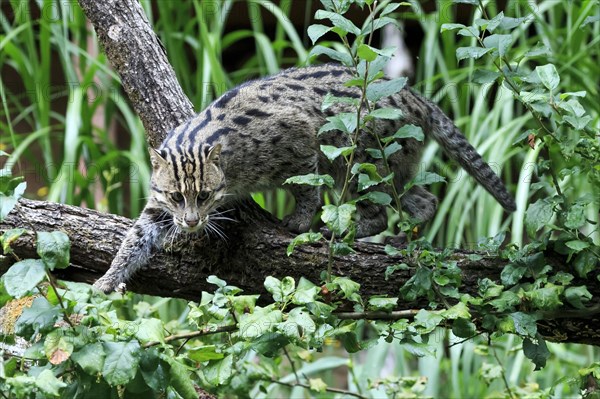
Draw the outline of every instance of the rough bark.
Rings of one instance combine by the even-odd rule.
[[[263,285],[265,276],[292,276],[297,282],[302,276],[316,283],[321,280],[320,273],[327,268],[328,249],[326,245],[299,246],[289,258],[285,252],[293,236],[281,228],[276,221],[252,204],[244,204],[234,211],[237,221],[222,225],[228,236],[228,241],[206,238],[193,240],[189,237],[174,242],[171,252],[157,252],[153,258],[153,263],[136,276],[128,287],[131,291],[155,295],[199,300],[202,291],[213,291],[215,287],[206,282],[206,277],[214,274],[249,293],[263,293],[263,300],[269,300]],[[66,205],[28,200],[21,200],[15,209],[0,226],[0,231],[21,226],[32,231],[62,230],[68,234],[72,242],[71,267],[61,271],[57,276],[65,280],[91,283],[106,271],[132,221],[122,217]],[[412,257],[387,256],[382,245],[367,243],[356,243],[356,253],[335,259],[334,275],[349,277],[360,284],[362,296],[379,295],[397,296],[399,290],[411,276],[417,265]],[[586,311],[562,309],[558,312],[544,314],[544,319],[538,322],[540,332],[550,341],[565,341],[600,345],[600,303]],[[506,262],[494,256],[485,256],[475,261],[470,252],[458,251],[453,256],[462,271],[461,292],[477,296],[478,279],[487,278],[497,281]],[[15,242],[13,247],[18,258],[35,257],[34,234],[30,233]],[[586,284],[597,302],[600,297],[600,283],[594,275],[585,281],[576,281],[573,285]],[[400,304],[397,310],[428,308],[428,303],[424,299],[417,302]],[[548,261],[555,270],[564,270],[563,259],[557,255],[549,254]],[[404,262],[412,269],[395,271],[386,281],[385,272],[388,267]]]
[[[79,4],[94,27],[100,43],[112,66],[120,75],[122,85],[146,130],[148,142],[152,147],[156,147],[162,142],[168,131],[179,125],[194,115],[194,107],[183,91],[168,60],[164,47],[152,29],[139,2],[130,0],[80,0]]]

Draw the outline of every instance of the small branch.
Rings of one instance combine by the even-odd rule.
[[[289,354],[286,347],[284,345],[283,349],[284,353],[290,364],[294,375],[295,375],[296,381],[299,385],[300,381],[299,376],[298,377],[297,371],[295,367],[294,363]]]
[[[224,325],[226,326],[215,327],[217,328],[210,327],[200,330],[186,333],[176,334],[165,337],[164,342],[166,343],[177,340],[184,339],[188,340],[196,337],[210,335],[219,333],[232,332],[237,331],[238,328],[237,325]],[[143,345],[144,348],[147,348],[161,344],[163,342],[156,341],[152,341]]]
[[[412,310],[390,311],[392,312],[377,311],[355,312],[334,312],[333,314],[337,317],[342,320],[395,320],[403,318],[413,318],[418,312],[418,310],[410,309]]]
[[[366,397],[357,393],[342,389],[338,388],[333,388],[327,387],[324,391],[335,393],[351,396],[358,398],[366,399]],[[290,387],[301,387],[313,391],[308,384],[301,383],[295,382],[297,383],[288,383],[272,379],[271,382],[277,384]]]

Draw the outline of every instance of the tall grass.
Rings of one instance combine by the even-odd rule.
[[[0,97],[2,101],[0,124],[0,149],[12,154],[8,162],[31,182],[28,196],[90,207],[134,217],[140,212],[148,191],[149,172],[143,128],[120,88],[119,80],[97,48],[96,38],[80,9],[72,3],[47,0],[31,3],[35,13],[22,1],[11,2],[12,16],[0,14]],[[518,135],[532,125],[532,118],[505,88],[493,89],[473,83],[473,73],[477,68],[494,69],[489,61],[456,63],[455,48],[473,45],[473,39],[440,32],[441,23],[455,21],[450,2],[438,2],[440,10],[426,15],[416,2],[412,2],[414,11],[401,16],[418,22],[425,34],[416,66],[416,89],[439,103],[482,154],[498,170],[517,197],[518,211],[508,217],[489,195],[455,167],[447,167],[445,159],[435,144],[428,144],[423,161],[423,170],[434,170],[447,176],[449,183],[432,187],[441,199],[437,215],[423,231],[438,246],[474,246],[479,238],[510,229],[512,241],[519,243],[523,240],[523,215],[535,179],[532,165],[539,156],[539,148],[526,150],[512,145]],[[144,9],[164,45],[183,89],[200,111],[217,96],[246,79],[277,72],[282,67],[306,62],[307,48],[287,16],[292,7],[310,6],[311,2],[251,0],[247,2],[249,29],[227,30],[234,0],[179,2],[141,0]],[[533,366],[516,350],[522,343],[515,337],[501,337],[489,349],[482,338],[457,344],[449,331],[440,330],[437,354],[418,359],[403,347],[382,342],[367,351],[349,356],[331,344],[317,361],[299,365],[298,371],[310,376],[320,376],[333,385],[345,384],[371,397],[386,397],[384,390],[369,388],[369,381],[388,376],[428,376],[425,395],[456,398],[494,396],[505,388],[500,378],[490,382],[480,376],[485,364],[501,366],[508,382],[516,387],[534,382],[548,390],[565,375],[576,376],[577,370],[600,357],[598,349],[574,345],[550,345],[553,356],[544,370],[532,373]],[[509,0],[504,14],[515,17],[531,14],[535,17],[514,32],[514,48],[523,68],[533,69],[539,59],[526,53],[538,43],[548,47],[561,76],[561,86],[569,91],[587,90],[581,104],[592,113],[594,126],[599,127],[598,94],[600,23],[584,25],[586,18],[599,12],[597,1],[566,2],[542,1],[534,11],[529,3]],[[127,315],[154,315],[182,325],[187,311],[184,302],[136,297],[136,306],[130,300],[119,311]],[[280,217],[291,209],[290,197],[279,192],[255,195],[255,199]],[[241,44],[255,47],[253,55],[237,60],[236,70],[226,70],[221,55]],[[256,397],[307,396],[307,391],[270,385],[267,393],[251,392]],[[567,194],[575,198],[591,191],[590,184],[582,179],[564,180]],[[571,397],[577,392],[563,383],[554,389],[553,397]],[[277,21],[273,37],[266,30],[262,16],[270,13]],[[598,209],[591,209],[589,219],[598,221]],[[8,75],[18,77],[19,86],[5,80]],[[60,71],[50,72],[54,60],[59,60]],[[494,15],[495,2],[485,2]]]

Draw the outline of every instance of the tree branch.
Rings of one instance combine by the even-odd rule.
[[[321,272],[327,268],[328,248],[325,243],[297,247],[291,256],[286,256],[286,250],[292,238],[291,234],[281,228],[270,216],[249,201],[233,211],[236,222],[224,222],[223,227],[228,236],[228,241],[196,237],[180,237],[168,254],[164,249],[152,255],[153,262],[134,277],[127,289],[140,293],[193,300],[199,300],[202,291],[213,291],[215,287],[206,282],[206,277],[214,274],[247,292],[262,294],[262,302],[270,299],[263,285],[265,276],[290,276],[298,281],[302,276],[318,284]],[[66,205],[22,199],[17,206],[0,225],[0,231],[21,227],[38,231],[60,230],[66,232],[71,240],[71,267],[57,271],[57,276],[65,280],[92,283],[106,271],[132,221],[122,217]],[[410,279],[418,266],[412,257],[388,256],[381,245],[360,242],[355,246],[356,253],[335,259],[334,275],[349,277],[361,285],[361,296],[381,295],[398,296],[399,289]],[[590,274],[587,280],[574,281],[572,285],[585,284],[596,302],[586,310],[569,309],[567,305],[553,312],[541,314],[543,319],[538,322],[539,332],[550,341],[565,341],[600,345],[600,283],[595,275]],[[478,280],[486,277],[500,282],[500,274],[506,262],[496,257],[483,255],[481,260],[472,260],[472,252],[459,250],[452,257],[462,271],[460,292],[477,296]],[[20,238],[12,245],[18,258],[36,257],[34,235],[30,233]],[[546,260],[556,271],[567,270],[562,256],[549,253]],[[400,303],[396,311],[406,311],[428,307],[428,300],[423,299],[412,303]],[[386,280],[384,276],[387,268],[400,263],[408,264],[409,270],[397,270]],[[6,258],[0,273],[5,271],[10,260]],[[382,314],[366,318],[385,318]],[[353,313],[347,313],[344,318],[353,318]]]

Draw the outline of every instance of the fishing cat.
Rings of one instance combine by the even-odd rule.
[[[140,217],[128,233],[107,273],[94,284],[98,289],[108,292],[127,282],[132,274],[147,264],[152,249],[163,245],[166,237],[179,232],[199,232],[221,234],[216,221],[225,218],[220,211],[232,206],[232,202],[253,192],[279,187],[288,177],[312,173],[332,175],[336,181],[343,181],[346,167],[342,156],[331,163],[319,149],[322,144],[341,147],[350,145],[349,135],[338,130],[333,130],[316,135],[328,117],[343,112],[354,112],[352,106],[340,103],[322,111],[323,98],[329,93],[334,96],[361,99],[360,89],[343,85],[353,77],[351,70],[340,65],[328,64],[284,71],[276,75],[244,84],[227,92],[195,117],[171,131],[159,148],[150,150],[152,173],[150,198]],[[403,118],[396,120],[375,120],[373,129],[381,137],[392,135],[403,125],[412,124],[421,127],[426,137],[435,139],[447,154],[456,161],[508,211],[516,210],[515,202],[500,179],[464,137],[450,119],[433,103],[406,86],[398,93],[380,100],[376,106],[402,110]],[[320,188],[306,185],[290,185],[289,189],[296,199],[296,211],[283,221],[290,231],[299,232],[308,230],[314,213],[321,205]],[[396,187],[401,188],[416,175],[424,143],[411,138],[396,140],[403,147],[388,158]],[[437,199],[422,187],[414,186],[401,197],[402,209],[417,220],[428,221],[436,211]],[[387,229],[386,209],[367,201],[357,203],[358,218],[357,238],[373,235]],[[360,149],[356,152],[355,162],[371,162],[382,168],[381,160],[372,157],[363,148],[378,148],[373,135],[365,131],[359,134]]]

